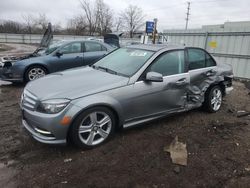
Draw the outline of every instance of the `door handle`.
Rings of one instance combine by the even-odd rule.
[[[215,75],[216,71],[212,69],[208,71],[204,74],[207,76],[211,76]]]
[[[187,83],[187,79],[185,78],[183,78],[175,82],[177,86],[178,85],[183,85]]]
[[[80,56],[76,56],[75,59],[81,58],[80,57]]]

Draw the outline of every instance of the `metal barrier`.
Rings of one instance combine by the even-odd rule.
[[[205,49],[213,55],[218,62],[224,62],[232,65],[234,70],[235,77],[246,78],[250,79],[250,31],[223,31],[217,32],[215,31],[207,32],[199,30],[190,30],[186,31],[176,30],[167,30],[164,34],[170,43],[178,44],[182,44],[188,46],[200,47]]]

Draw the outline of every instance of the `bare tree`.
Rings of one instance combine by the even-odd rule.
[[[113,17],[112,12],[108,5],[103,2],[105,1],[101,0],[96,0],[95,3],[90,3],[90,1],[88,0],[80,0],[82,10],[83,8],[83,15],[86,19],[86,24],[87,22],[89,33],[89,35],[94,35],[92,34],[98,33],[101,35],[111,31],[112,26],[113,22]]]
[[[143,13],[142,9],[138,7],[133,5],[130,5],[121,13],[121,17],[124,22],[124,25],[129,32],[131,39],[133,36],[134,32],[141,28],[143,26],[144,22],[145,15]]]
[[[31,34],[32,33],[40,33],[42,32],[47,28],[49,21],[45,14],[40,13],[36,16],[35,16],[31,14],[22,15],[27,32]]]
[[[124,26],[123,21],[122,23],[122,19],[123,18],[120,17],[116,18],[114,25],[114,29],[116,32],[121,31],[121,30]]]
[[[24,14],[26,15],[22,15],[23,21],[24,19],[26,29],[29,34],[32,34],[33,28],[34,30],[34,16],[30,14]]]
[[[93,35],[95,32],[96,28],[97,18],[95,14],[95,9],[91,3],[90,4],[89,0],[80,0],[81,6],[82,10],[83,8],[84,14],[83,16],[85,16],[87,21],[89,33],[89,35]]]
[[[96,0],[96,19],[97,22],[96,23],[97,32],[101,35],[103,35],[111,31],[113,21],[112,12],[107,4],[105,4],[103,0]]]
[[[20,23],[9,20],[5,21],[1,21],[3,22],[0,24],[0,32],[3,33],[22,33],[24,28],[23,27]]]
[[[34,26],[43,30],[45,30],[47,28],[49,21],[45,14],[39,13],[39,14],[38,16],[33,18],[33,20]]]
[[[52,25],[53,33],[58,34],[56,33],[60,33],[63,29],[60,22],[58,22]]]
[[[67,28],[67,33],[72,34],[79,35],[83,35],[87,33],[87,31],[88,33],[87,28],[88,30],[87,25],[85,17],[80,15],[81,16],[76,16],[68,21]]]

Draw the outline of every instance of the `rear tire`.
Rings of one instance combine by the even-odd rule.
[[[116,124],[115,117],[112,111],[107,108],[103,107],[94,107],[89,109],[88,109],[80,114],[75,120],[71,126],[69,133],[69,137],[72,142],[78,147],[84,149],[91,149],[100,145],[104,143],[110,139],[114,132],[115,122]]]
[[[203,104],[203,108],[207,111],[213,113],[218,112],[220,108],[222,103],[222,90],[220,86],[216,85],[217,86],[214,86],[207,90],[207,92],[205,94],[205,100]]]
[[[27,82],[37,79],[46,75],[47,73],[48,75],[48,72],[44,67],[37,65],[33,66],[32,66],[28,68],[25,72],[25,73],[24,77],[26,82]]]

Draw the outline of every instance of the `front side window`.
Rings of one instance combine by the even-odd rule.
[[[88,52],[102,51],[106,51],[107,49],[105,47],[98,43],[94,42],[85,42],[85,51]]]
[[[164,76],[166,76],[183,73],[184,71],[184,50],[180,50],[178,51],[174,51],[165,53],[159,56],[150,67],[149,66],[148,72],[156,72],[160,73]]]
[[[57,42],[50,45],[49,46],[45,51],[45,54],[48,54],[46,55],[50,54],[62,46],[64,42],[62,41],[58,42]]]
[[[79,42],[75,43],[72,43],[65,46],[59,51],[63,54],[80,53],[81,53],[81,43]]]
[[[146,62],[154,53],[154,52],[146,50],[135,49],[131,48],[121,48],[117,50],[106,56],[93,65],[97,67],[103,67],[114,71],[127,76],[131,76],[137,72]]]

